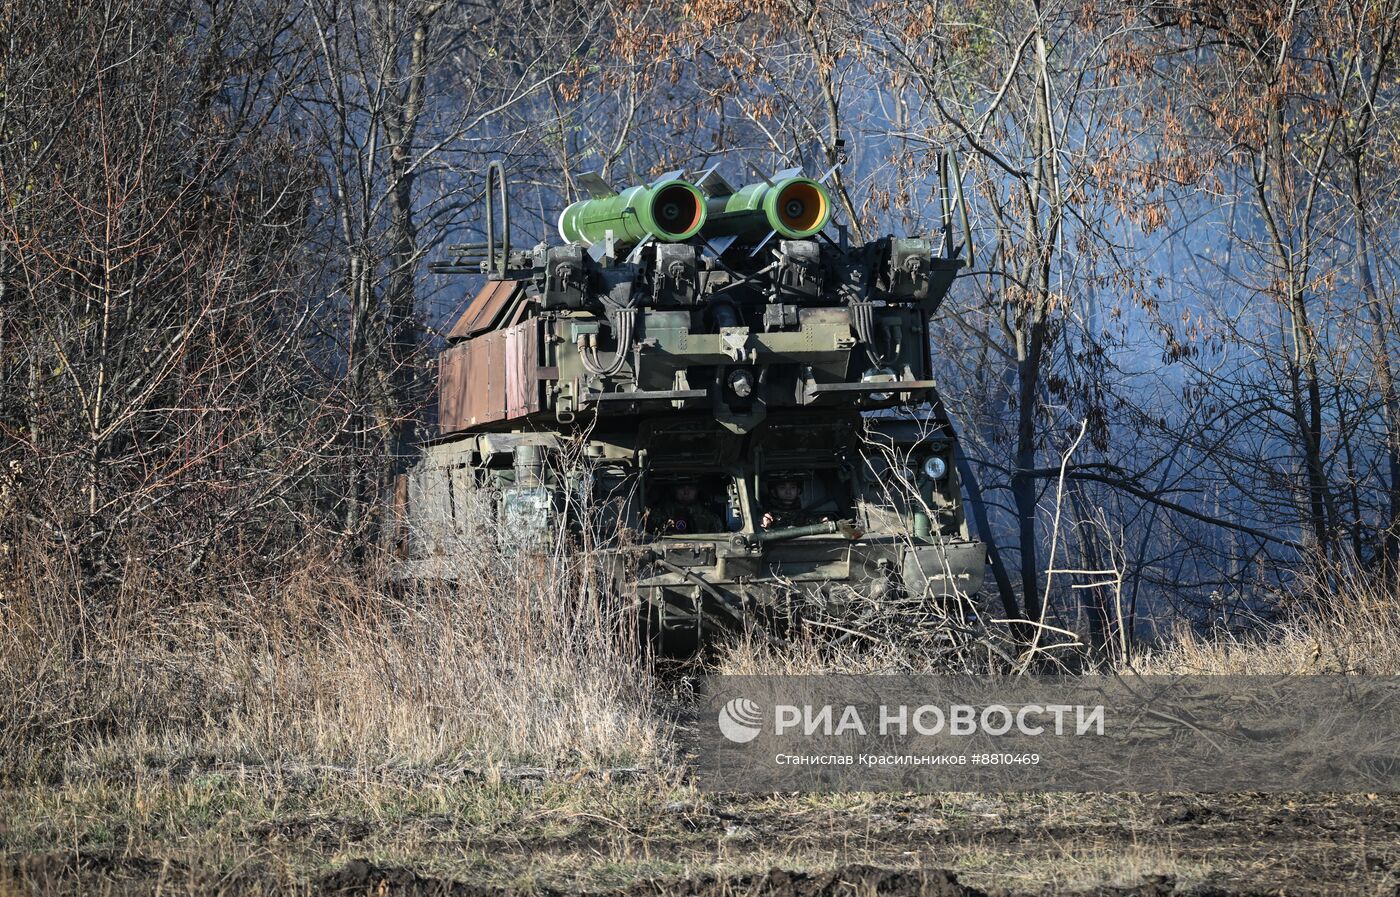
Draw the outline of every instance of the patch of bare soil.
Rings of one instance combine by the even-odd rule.
[[[591,892],[603,897],[723,897],[742,894],[757,897],[839,897],[878,894],[927,897],[987,897],[983,891],[959,883],[955,875],[945,870],[898,870],[856,865],[819,873],[772,870],[758,875],[748,874],[723,877],[712,875],[642,882],[613,891]],[[510,892],[495,888],[486,889],[418,876],[408,870],[376,868],[365,862],[354,862],[315,883],[318,892],[329,895],[373,894],[387,891],[420,897],[505,897]],[[546,888],[534,892],[542,897],[563,897],[567,892]]]
[[[865,865],[851,865],[820,872],[773,870],[760,874],[712,875],[646,881],[613,890],[578,892],[547,887],[530,889],[533,897],[562,897],[577,893],[602,897],[867,897],[878,894],[893,897],[996,897],[980,889],[960,882],[952,871],[936,869],[891,869]],[[286,885],[254,877],[190,879],[182,869],[163,868],[149,860],[88,855],[75,859],[50,855],[30,859],[9,869],[8,882],[38,894],[85,890],[100,879],[102,893],[120,895],[159,891],[239,895],[283,893]],[[440,879],[404,868],[379,866],[357,859],[295,891],[331,897],[402,895],[406,897],[512,897],[519,893],[505,888]],[[1137,887],[1104,889],[1093,893],[1110,897],[1166,897],[1174,892],[1171,880],[1161,879]],[[1226,892],[1197,890],[1194,897],[1212,897]]]
[[[631,832],[630,848],[619,848],[616,823],[598,822],[557,838],[510,835],[506,828],[475,845],[486,858],[482,876],[443,877],[419,867],[350,859],[308,878],[289,873],[276,861],[223,874],[143,857],[95,854],[46,854],[0,863],[0,897],[88,892],[117,897],[139,894],[283,895],[451,897],[559,897],[574,893],[610,897],[1030,897],[1261,897],[1278,895],[1400,897],[1400,798],[1367,795],[1301,796],[1234,795],[1100,798],[1098,803],[1076,803],[1074,799],[934,802],[890,795],[854,807],[742,796],[658,814],[647,829]],[[609,886],[510,875],[550,857],[556,869],[572,870],[602,860],[624,870],[639,854],[670,857],[696,873],[646,875],[640,868]],[[342,840],[339,854],[354,856],[358,837]],[[364,821],[342,820],[359,836]],[[528,886],[507,888],[497,882],[521,880]]]

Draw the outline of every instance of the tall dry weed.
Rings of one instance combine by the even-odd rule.
[[[509,556],[488,545],[468,545],[470,577],[452,582],[395,582],[384,568],[357,572],[343,564],[314,558],[295,574],[211,593],[173,595],[141,588],[141,571],[128,571],[132,587],[108,607],[90,607],[63,590],[61,571],[44,568],[27,583],[9,583],[0,606],[0,749],[9,776],[60,775],[73,764],[257,763],[490,768],[502,764],[591,766],[647,763],[663,750],[655,687],[625,624],[583,596],[588,560],[563,550],[548,556]]]
[[[1327,674],[1400,675],[1400,594],[1395,585],[1372,573],[1348,571],[1304,584],[1297,597],[1286,603],[1275,621],[1246,621],[1247,625],[1199,631],[1183,625],[1130,664],[1139,672],[1183,674]]]

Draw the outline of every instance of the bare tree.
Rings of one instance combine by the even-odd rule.
[[[128,589],[210,575],[234,552],[255,566],[272,562],[299,543],[312,458],[338,425],[318,402],[315,373],[304,344],[307,309],[300,287],[310,269],[301,251],[315,179],[276,120],[278,103],[299,70],[281,54],[286,7],[228,9],[196,3],[110,5],[52,4],[6,6],[0,130],[0,185],[8,198],[0,217],[4,301],[0,308],[0,361],[6,386],[0,404],[0,446],[13,504],[1,523],[9,562],[37,577],[41,561],[65,570],[80,615]]]
[[[1389,231],[1395,193],[1367,154],[1390,152],[1375,127],[1379,118],[1393,114],[1393,99],[1384,88],[1392,72],[1397,20],[1396,5],[1325,0],[1317,3],[1261,4],[1226,9],[1210,3],[1189,4],[1161,20],[1153,38],[1174,64],[1165,74],[1189,108],[1201,157],[1215,160],[1220,182],[1242,185],[1231,198],[1227,253],[1206,255],[1194,281],[1209,321],[1180,359],[1232,434],[1224,443],[1198,432],[1194,441],[1208,454],[1206,461],[1230,486],[1231,516],[1248,516],[1283,533],[1295,522],[1306,535],[1305,559],[1319,570],[1394,557],[1395,416],[1393,295],[1380,287],[1374,245],[1376,231]],[[1240,360],[1221,366],[1210,343],[1245,351]]]
[[[307,78],[301,101],[315,133],[311,149],[328,183],[326,250],[338,263],[332,292],[343,304],[344,327],[330,334],[346,364],[345,397],[351,411],[344,447],[359,462],[352,466],[340,511],[346,533],[357,546],[374,530],[374,507],[390,479],[411,457],[425,398],[425,310],[420,306],[423,256],[442,233],[421,234],[421,218],[439,224],[434,205],[481,186],[471,163],[526,136],[501,130],[506,110],[529,99],[562,74],[568,43],[555,43],[546,55],[523,59],[510,52],[512,44],[489,39],[500,31],[481,25],[529,18],[521,11],[488,4],[448,7],[438,0],[312,0],[304,18],[304,39],[316,55],[315,76]],[[484,131],[493,138],[474,151],[469,145]],[[532,50],[522,37],[514,46]],[[587,34],[587,21],[574,23]]]

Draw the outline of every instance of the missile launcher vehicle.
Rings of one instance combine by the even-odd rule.
[[[608,561],[611,599],[640,602],[651,627],[671,644],[693,645],[749,621],[780,627],[818,619],[836,622],[870,605],[916,612],[932,603],[968,600],[981,585],[986,551],[968,535],[955,462],[955,439],[932,380],[928,323],[963,263],[951,250],[953,218],[946,188],[942,235],[880,238],[855,247],[831,220],[832,200],[823,183],[792,169],[735,189],[714,168],[688,182],[679,171],[617,192],[595,175],[580,182],[591,196],[569,205],[558,219],[560,242],[517,251],[509,244],[509,207],[503,169],[496,162],[488,169],[487,241],[453,248],[454,257],[432,267],[440,273],[486,274],[486,284],[451,329],[439,359],[437,431],[397,491],[396,508],[409,568],[439,576],[460,546],[494,538],[504,551],[529,552],[568,532],[582,537]]]

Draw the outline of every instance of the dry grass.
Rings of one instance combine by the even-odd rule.
[[[670,744],[663,686],[649,671],[626,621],[609,617],[584,595],[588,564],[565,551],[543,558],[511,557],[481,545],[464,547],[459,560],[468,574],[452,586],[398,588],[387,577],[358,575],[324,560],[275,582],[198,597],[149,594],[138,574],[119,601],[97,609],[45,588],[9,586],[0,605],[0,754],[9,760],[0,774],[9,781],[62,778],[67,771],[179,765],[271,764],[352,768],[487,769],[533,764],[553,768],[664,767]],[[1134,659],[1133,668],[1143,673],[1400,673],[1400,598],[1374,581],[1351,576],[1329,595],[1302,603],[1278,622],[1239,633],[1178,630],[1173,639]],[[799,674],[940,671],[947,643],[851,644],[835,649],[822,631],[811,631],[780,647],[753,635],[722,650],[710,669],[720,674]]]
[[[1310,586],[1304,599],[1292,603],[1277,621],[1252,625],[1240,631],[1218,629],[1204,635],[1185,626],[1178,627],[1169,639],[1137,658],[1131,666],[1140,673],[1159,673],[1307,675],[1328,674],[1400,675],[1400,593],[1377,577],[1354,573],[1338,575],[1331,584]]]
[[[1400,591],[1377,576],[1351,572],[1337,575],[1330,583],[1304,585],[1269,621],[1259,617],[1235,620],[1235,625],[1202,631],[1182,621],[1167,637],[1139,651],[1119,669],[1144,674],[1257,675],[1400,675]],[[1008,673],[1023,664],[1010,634],[990,629],[954,648],[948,639],[907,637],[897,642],[850,641],[834,646],[830,630],[812,629],[780,645],[753,634],[726,647],[717,657],[711,671],[726,675],[790,675],[988,672]],[[1085,647],[1065,630],[1051,630],[1039,649],[1043,658],[1064,660]]]
[[[627,766],[654,762],[665,743],[655,705],[659,691],[615,622],[579,599],[581,569],[570,561],[487,557],[468,581],[431,588],[401,589],[382,577],[374,585],[323,562],[271,585],[194,600],[147,596],[135,589],[115,607],[86,611],[80,634],[70,628],[75,621],[53,613],[53,596],[35,594],[0,605],[0,755],[9,758],[5,778],[55,777],[80,768],[171,764],[193,759],[202,764],[291,764],[357,767]]]
[[[0,603],[0,861],[58,852],[67,857],[124,857],[157,864],[175,892],[206,893],[210,875],[290,894],[356,858],[454,881],[489,882],[522,889],[616,887],[647,878],[831,868],[852,862],[953,868],[978,885],[1074,892],[1161,875],[1188,881],[1217,873],[1214,839],[1188,849],[1158,844],[1157,806],[1129,795],[716,795],[696,793],[672,762],[668,684],[651,673],[626,620],[607,616],[585,595],[588,566],[568,552],[531,560],[464,545],[458,585],[408,589],[322,561],[277,581],[204,595],[156,593],[136,574],[122,599],[103,609],[86,606],[35,581]],[[1400,627],[1393,594],[1353,585],[1329,603],[1316,602],[1250,635],[1182,635],[1138,663],[1146,672],[1395,672],[1400,666]],[[723,650],[710,668],[727,675],[938,671],[943,642],[836,646],[815,631],[779,648],[755,634]],[[1254,804],[1229,817],[1251,838]]]

